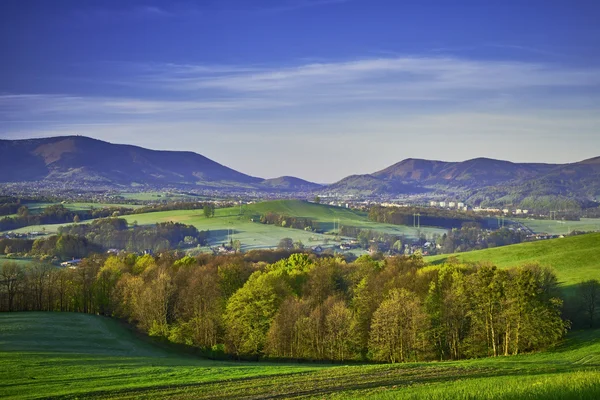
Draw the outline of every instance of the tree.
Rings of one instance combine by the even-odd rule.
[[[290,293],[290,289],[282,275],[274,273],[266,273],[256,272],[250,276],[249,280],[229,299],[224,316],[224,320],[226,328],[226,344],[229,351],[235,355],[256,356],[261,354],[266,342],[267,333],[282,301]]]
[[[73,219],[73,222],[77,224],[78,223],[80,222],[80,218],[79,215],[75,215]]]
[[[600,311],[600,281],[593,279],[595,280],[590,280],[580,283],[577,287],[577,294],[580,303],[580,307],[583,312],[588,325],[591,329],[594,325],[596,317]]]
[[[17,213],[19,217],[25,217],[29,216],[30,213],[28,207],[24,205],[20,207],[19,208],[17,212]]]
[[[23,270],[16,262],[6,262],[1,264],[0,265],[0,284],[6,293],[7,301],[6,311],[13,311],[13,305],[15,297],[23,280],[24,274]],[[2,310],[2,304],[0,304],[0,310]]]
[[[407,361],[415,359],[419,340],[427,325],[427,318],[420,301],[415,293],[402,289],[395,289],[390,292],[388,299],[384,300],[373,316],[369,346],[375,360],[394,363]]]
[[[302,241],[298,240],[299,241],[294,242],[293,247],[296,250],[303,250],[304,248],[304,243],[303,245]]]
[[[214,204],[206,202],[203,206],[203,213],[206,218],[209,218],[214,217],[215,213],[215,208]]]
[[[285,250],[293,250],[294,248],[294,244],[293,239],[292,239],[288,237],[281,239],[278,245],[278,249]]]
[[[317,194],[314,198],[314,203],[319,204],[320,204],[321,200],[319,196]]]

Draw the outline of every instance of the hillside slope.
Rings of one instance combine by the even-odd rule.
[[[445,399],[463,398],[496,399],[540,398],[547,399],[597,399],[600,393],[600,330],[572,333],[563,344],[553,351],[538,354],[448,362],[342,366],[286,363],[279,364],[212,361],[187,355],[170,347],[158,347],[146,339],[134,335],[117,322],[104,317],[83,314],[26,312],[0,314],[0,397],[18,399],[45,398],[100,398],[123,399],[143,398],[154,399],[216,399],[298,398]]]
[[[561,284],[566,285],[574,284],[589,279],[600,279],[600,233],[589,234],[534,242],[530,242],[495,248],[455,254],[426,257],[426,261],[433,263],[443,262],[452,256],[461,261],[470,262],[489,262],[500,267],[509,267],[521,265],[528,263],[538,263],[543,266],[551,267],[555,272]]]

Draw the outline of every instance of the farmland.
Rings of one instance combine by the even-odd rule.
[[[450,257],[456,257],[459,261],[472,262],[478,262],[485,261],[501,267],[508,267],[522,265],[526,263],[538,263],[543,266],[551,267],[562,284],[569,285],[589,279],[600,279],[600,237],[600,233],[591,233],[589,234],[535,242],[531,242],[501,247],[448,255],[448,254],[429,257],[425,259],[431,263],[443,262]]]
[[[295,217],[303,217],[313,219],[325,233],[334,231],[334,223],[343,226],[353,226],[363,229],[370,229],[383,233],[415,237],[422,233],[429,237],[435,233],[443,234],[446,230],[430,227],[416,228],[405,226],[377,223],[368,220],[366,213],[338,207],[317,204],[293,200],[263,202],[236,207],[216,209],[215,216],[207,219],[203,214],[203,210],[179,210],[155,212],[123,216],[128,222],[143,225],[172,221],[192,225],[201,230],[210,230],[210,245],[219,244],[228,241],[229,233],[232,232],[232,239],[241,241],[243,250],[275,247],[282,238],[289,237],[296,241],[300,240],[307,246],[320,245],[332,236],[271,225],[262,224],[258,222],[260,215],[269,212],[279,213]],[[49,234],[57,232],[58,228],[70,224],[51,224],[47,225],[29,226],[14,231],[23,233],[37,231]]]
[[[425,398],[438,399],[463,398],[570,398],[593,399],[600,396],[600,331],[595,330],[570,333],[566,341],[551,351],[536,354],[451,362],[363,365],[278,364],[204,360],[164,345],[159,346],[127,329],[117,321],[99,316],[69,313],[30,313],[6,313],[0,315],[0,397],[17,398],[140,398],[263,398],[267,397],[336,398]]]

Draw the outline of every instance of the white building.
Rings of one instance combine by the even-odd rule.
[[[438,205],[437,201],[430,201],[430,206],[432,207],[436,207]]]
[[[449,202],[448,205],[451,209],[452,208],[456,207],[456,203],[454,202]]]
[[[446,202],[442,201],[439,203],[440,208],[441,207],[446,207]]]
[[[463,207],[464,209],[465,205],[463,202],[458,202],[457,205],[457,207],[462,209]]]

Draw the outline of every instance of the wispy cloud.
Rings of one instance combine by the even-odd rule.
[[[233,116],[246,111],[276,112],[284,107],[290,112],[308,112],[320,114],[330,107],[348,112],[367,107],[393,108],[396,113],[411,112],[426,113],[434,106],[438,112],[450,109],[469,110],[540,108],[597,108],[600,103],[600,69],[572,67],[556,64],[493,60],[476,60],[452,57],[427,57],[403,56],[373,58],[336,62],[309,63],[276,67],[261,65],[133,64],[116,68],[121,75],[112,80],[111,85],[127,85],[136,96],[121,97],[109,96],[87,96],[68,94],[0,95],[0,116],[6,120],[26,120],[37,115],[59,115],[84,117],[113,115],[118,118],[126,115],[154,117],[176,115],[183,118],[201,118],[212,112],[229,112]]]

